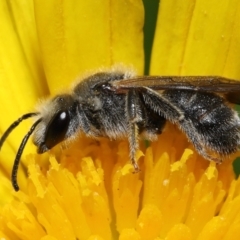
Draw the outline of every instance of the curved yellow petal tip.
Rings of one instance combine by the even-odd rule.
[[[178,161],[172,164],[171,167],[171,172],[177,171],[185,165],[187,160],[189,160],[193,154],[193,151],[190,149],[185,149],[185,150],[180,160],[181,161]]]
[[[198,239],[201,240],[221,239],[224,238],[225,235],[229,228],[229,226],[231,223],[227,221],[226,220],[224,217],[218,216],[213,218],[204,226],[204,227],[201,233],[200,234]],[[238,237],[236,236],[235,235],[234,239],[238,239]],[[237,235],[239,236],[240,236],[240,234]],[[229,239],[231,239],[230,237]]]
[[[129,174],[129,173],[134,171],[133,165],[129,163],[129,164],[124,165],[122,169],[121,170],[121,174],[124,175]]]
[[[205,173],[208,179],[209,180],[213,178],[216,178],[217,173],[216,164],[215,162],[210,162],[209,166]]]
[[[172,228],[171,228],[166,237],[165,240],[192,240],[193,238],[191,231],[191,229],[187,226],[184,224],[179,223],[181,224],[177,224]]]
[[[45,190],[43,184],[43,180],[41,172],[39,166],[35,163],[34,159],[32,159],[28,167],[29,171],[29,178],[33,184],[34,186],[34,190],[32,189],[30,190],[36,192],[37,196],[41,198],[43,198],[45,195]],[[30,187],[31,189],[31,186]]]
[[[152,205],[147,205],[143,207],[141,211],[137,221],[136,228],[137,231],[143,239],[153,239],[159,236],[163,222],[163,217],[161,212],[156,206]]]
[[[120,233],[119,240],[140,240],[142,239],[139,233],[134,229],[125,229]]]

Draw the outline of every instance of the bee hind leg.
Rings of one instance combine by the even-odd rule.
[[[206,147],[204,143],[204,141],[202,141],[202,137],[201,136],[197,131],[190,120],[187,120],[184,118],[177,123],[178,124],[180,129],[185,133],[189,140],[193,145],[197,152],[204,158],[208,160],[213,161],[217,163],[221,163],[222,162],[222,158],[220,157],[215,157],[208,153],[208,150],[212,151]]]
[[[208,152],[209,149],[211,154],[212,149],[204,144],[203,137],[192,123],[191,119],[187,119],[183,110],[179,108],[177,104],[173,102],[165,96],[159,94],[153,90],[145,87],[142,91],[142,95],[146,106],[147,106],[157,113],[165,118],[174,124],[176,124],[186,135],[188,139],[193,145],[198,153],[204,158],[213,161],[220,163],[222,159],[217,157],[211,156]]]
[[[132,89],[131,91],[130,89],[126,97],[126,111],[125,109],[127,119],[128,121],[128,137],[130,152],[130,158],[135,172],[139,172],[141,170],[140,169],[137,162],[136,156],[136,152],[139,148],[139,138],[138,140],[139,135],[139,131],[138,124],[142,122],[143,121],[142,110],[142,105],[138,92]]]

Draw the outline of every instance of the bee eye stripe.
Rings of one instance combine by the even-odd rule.
[[[18,191],[19,189],[19,187],[17,181],[17,173],[19,165],[20,159],[26,144],[29,138],[35,129],[38,124],[43,120],[41,118],[34,123],[28,132],[23,139],[17,153],[14,163],[12,171],[12,184],[15,191]]]
[[[10,125],[8,129],[5,131],[0,140],[0,151],[1,149],[1,148],[6,139],[9,135],[22,121],[37,115],[40,113],[28,113],[26,114],[25,114],[18,119]]]

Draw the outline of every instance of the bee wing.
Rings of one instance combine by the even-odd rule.
[[[115,89],[120,90],[125,90],[135,88],[147,87],[157,91],[162,90],[187,90],[207,92],[211,92],[220,93],[224,95],[227,100],[233,103],[240,104],[240,81],[230,79],[221,77],[213,76],[142,76],[134,78],[122,80],[116,80],[110,83]]]

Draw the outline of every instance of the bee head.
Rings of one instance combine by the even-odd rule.
[[[70,136],[75,132],[76,128],[75,120],[77,104],[74,100],[72,96],[66,94],[64,95],[57,95],[54,99],[50,100],[40,112],[40,117],[41,121],[40,122],[33,133],[33,143],[38,147],[38,153],[43,153],[47,151]]]

